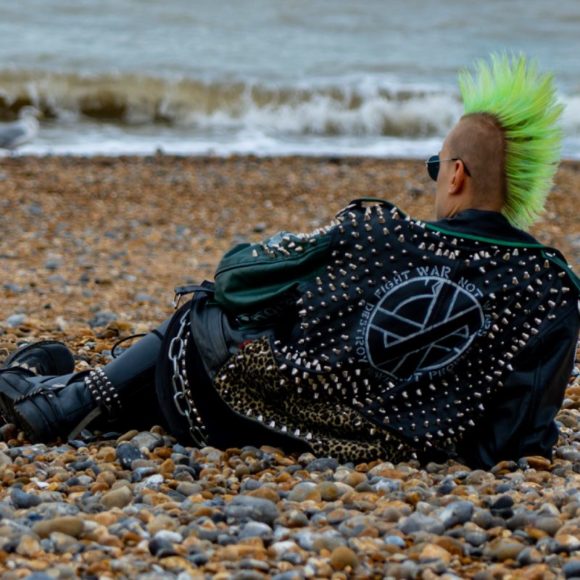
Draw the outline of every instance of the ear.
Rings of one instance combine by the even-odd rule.
[[[458,159],[454,161],[453,172],[451,179],[449,183],[448,192],[451,195],[459,195],[463,190],[465,185],[466,177],[464,162]]]

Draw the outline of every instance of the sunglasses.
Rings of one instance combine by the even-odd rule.
[[[440,159],[439,155],[433,155],[425,162],[427,169],[428,173],[432,180],[437,181],[438,176],[441,162],[458,161],[456,160],[462,161],[464,166],[465,172],[468,176],[471,176],[470,172],[465,164],[462,159],[458,158]]]

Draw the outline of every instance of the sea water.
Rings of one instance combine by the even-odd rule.
[[[563,120],[565,157],[580,158],[580,2],[576,0],[488,0],[484,2],[465,0],[85,0],[0,0],[0,121],[12,120],[23,105],[32,104],[42,111],[41,130],[37,140],[21,149],[22,153],[147,154],[160,150],[169,153],[227,155],[237,153],[264,155],[358,155],[421,158],[438,151],[443,137],[462,113],[456,82],[457,72],[493,51],[521,51],[537,59],[540,69],[553,72],[566,110]]]

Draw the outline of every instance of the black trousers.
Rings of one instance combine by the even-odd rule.
[[[186,418],[178,412],[175,402],[172,381],[173,367],[168,355],[171,341],[177,334],[183,314],[189,311],[192,305],[188,301],[174,315],[125,351],[103,369],[113,385],[122,391],[124,412],[113,421],[100,420],[92,426],[104,431],[120,431],[132,429],[147,429],[156,424],[162,424],[169,433],[185,444],[193,443]],[[296,439],[266,428],[260,423],[235,412],[222,400],[213,385],[194,343],[190,339],[186,355],[186,372],[194,401],[207,433],[207,444],[219,448],[268,445],[278,446],[288,451],[308,451],[310,446]]]

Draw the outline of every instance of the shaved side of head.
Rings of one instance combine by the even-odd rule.
[[[489,205],[494,206],[499,202],[502,206],[506,200],[507,184],[505,169],[506,144],[503,130],[497,119],[492,115],[485,113],[474,113],[463,116],[459,122],[449,135],[447,145],[449,156],[461,158],[471,174],[474,198],[474,203],[483,208]]]

